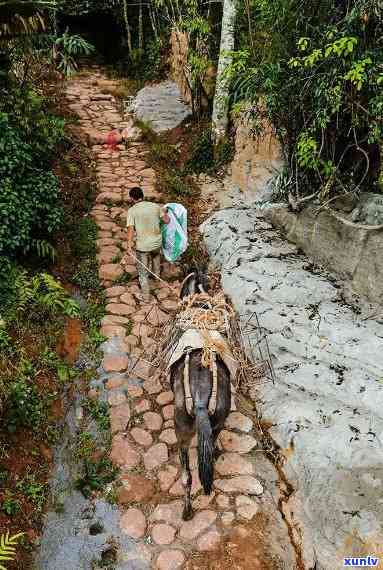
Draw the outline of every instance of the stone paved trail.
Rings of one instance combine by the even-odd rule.
[[[109,340],[103,344],[104,355],[99,375],[90,391],[90,397],[105,397],[109,401],[112,435],[111,459],[121,468],[117,502],[121,505],[121,527],[126,534],[136,541],[137,547],[133,553],[119,552],[119,568],[156,568],[163,570],[182,568],[209,568],[207,562],[199,566],[188,566],[198,553],[217,549],[236,530],[243,536],[250,534],[249,522],[256,517],[265,498],[262,486],[256,476],[255,452],[259,446],[254,431],[253,419],[237,411],[232,411],[220,439],[223,452],[216,464],[214,490],[209,497],[203,496],[196,468],[196,442],[191,451],[195,516],[191,522],[183,522],[181,518],[183,489],[181,483],[173,416],[173,395],[168,385],[159,379],[148,362],[156,349],[156,340],[177,309],[177,300],[167,286],[155,282],[151,302],[143,305],[136,296],[139,292],[133,260],[128,270],[133,280],[126,284],[116,284],[123,274],[119,261],[125,250],[125,223],[129,188],[140,183],[148,198],[159,199],[155,189],[155,172],[146,166],[146,146],[138,140],[130,118],[123,120],[115,100],[107,91],[119,82],[108,80],[97,67],[67,82],[66,94],[71,110],[78,115],[80,128],[89,139],[96,163],[99,190],[92,214],[99,228],[97,244],[100,276],[108,301],[101,331]],[[102,142],[111,129],[128,129],[127,140],[112,151]],[[291,545],[277,547],[284,551],[282,567],[293,569]],[[177,284],[177,269],[165,265],[163,274]],[[254,558],[248,568],[267,568]],[[134,140],[129,140],[129,132],[134,132]]]

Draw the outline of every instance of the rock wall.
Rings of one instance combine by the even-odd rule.
[[[172,78],[177,84],[180,90],[183,100],[188,103],[191,103],[191,94],[189,86],[185,76],[184,70],[188,55],[188,44],[186,34],[181,32],[176,32],[174,29],[171,34],[171,53],[170,58]]]
[[[383,259],[382,255],[383,245],[383,231],[368,231],[349,226],[333,217],[330,213],[323,211],[317,215],[314,207],[308,207],[299,214],[292,213],[284,206],[270,208],[265,214],[273,225],[281,229],[289,241],[293,242],[297,245],[306,253],[342,278],[348,281],[353,291],[374,303],[383,304]]]
[[[383,475],[383,321],[366,320],[343,302],[336,284],[322,273],[312,272],[312,263],[281,237],[263,217],[263,211],[238,201],[235,206],[229,206],[214,215],[202,225],[202,232],[211,259],[221,270],[223,286],[244,323],[256,310],[262,326],[268,331],[269,344],[276,372],[276,383],[261,382],[250,392],[264,420],[272,426],[269,432],[285,460],[282,470],[295,491],[282,507],[297,544],[301,545],[305,569],[330,570],[343,566],[343,556],[375,554],[382,557],[382,536],[383,505],[381,490]]]
[[[283,164],[282,154],[280,146],[274,135],[270,126],[265,124],[262,136],[258,136],[254,134],[248,121],[244,119],[237,121],[235,125],[236,130],[235,141],[235,155],[234,160],[231,166],[231,180],[232,184],[243,192],[253,192],[257,193],[262,192],[269,184],[274,175],[280,170]]]
[[[183,32],[173,30],[171,34],[171,49],[170,58],[171,74],[173,79],[179,87],[183,100],[187,103],[192,104],[192,96],[189,82],[187,78],[187,72],[185,71],[188,67],[188,53],[189,47],[187,35]],[[207,109],[209,105],[209,101],[214,96],[216,71],[215,66],[210,66],[207,70],[203,82],[203,88],[205,93],[202,97],[202,104],[203,108]]]

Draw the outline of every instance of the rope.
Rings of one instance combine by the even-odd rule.
[[[187,350],[185,358],[184,370],[183,383],[184,381],[185,404],[188,415],[192,416],[192,412],[194,403],[191,393],[190,386],[189,374],[190,364],[190,354],[191,350]]]
[[[212,369],[213,379],[213,383],[211,396],[209,400],[208,409],[211,416],[215,413],[217,404],[218,379],[218,374],[216,360],[216,352],[213,352],[213,364]]]
[[[147,271],[157,279],[165,285],[172,291],[174,292],[175,288],[165,281],[158,275],[151,270],[141,261],[135,256],[133,252],[129,252],[130,257],[131,257],[138,263],[145,268],[146,272]],[[126,261],[123,259],[121,263],[122,265],[126,265]]]
[[[230,317],[234,316],[234,310],[225,300],[222,292],[213,296],[203,293],[199,293],[186,297],[180,301],[181,312],[178,315],[176,320],[177,324],[181,329],[186,330],[193,328],[200,330],[215,330],[221,332],[227,332],[228,324]]]

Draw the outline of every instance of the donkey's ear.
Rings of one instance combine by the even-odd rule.
[[[180,287],[180,297],[181,299],[188,295],[195,294],[197,291],[197,275],[194,271],[185,278]]]

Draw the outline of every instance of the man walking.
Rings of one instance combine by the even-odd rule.
[[[137,268],[143,299],[146,303],[150,298],[149,273],[146,268],[147,267],[156,275],[160,276],[160,255],[162,242],[162,238],[160,226],[160,220],[167,224],[170,222],[166,209],[155,203],[144,200],[144,195],[143,190],[139,187],[133,187],[129,193],[133,206],[129,208],[127,218],[127,254],[134,251],[133,240],[136,235],[136,246]]]

